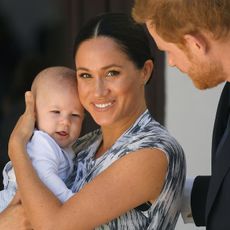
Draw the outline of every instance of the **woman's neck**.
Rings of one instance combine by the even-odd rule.
[[[146,107],[143,108],[143,109],[136,113],[131,115],[125,119],[124,119],[121,121],[108,126],[103,126],[101,127],[103,140],[96,154],[96,158],[97,158],[104,154],[107,150],[111,148],[112,146],[122,134],[132,126],[138,118],[146,109]]]

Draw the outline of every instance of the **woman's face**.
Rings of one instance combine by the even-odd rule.
[[[150,74],[146,70],[146,66],[139,70],[113,39],[105,37],[97,37],[84,41],[78,48],[75,59],[77,74],[79,96],[82,104],[100,126],[110,126],[116,124],[124,126],[132,123],[146,108],[144,97],[144,85]]]

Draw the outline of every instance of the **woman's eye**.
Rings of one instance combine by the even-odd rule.
[[[111,77],[119,75],[121,73],[118,71],[112,70],[108,72],[107,75],[107,76]]]
[[[90,74],[86,73],[83,73],[79,74],[79,77],[84,78],[90,78],[92,76]]]

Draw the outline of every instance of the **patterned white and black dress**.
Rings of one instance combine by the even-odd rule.
[[[129,211],[123,215],[95,229],[98,230],[169,230],[174,229],[178,218],[180,207],[180,201],[184,183],[186,171],[184,154],[182,148],[174,138],[170,135],[166,129],[153,119],[148,110],[146,110],[126,132],[122,134],[113,146],[103,155],[96,159],[94,157],[95,153],[99,146],[102,140],[101,132],[98,130],[92,132],[79,139],[75,145],[75,150],[77,154],[75,160],[75,169],[73,173],[66,183],[71,188],[73,192],[78,192],[90,181],[117,160],[123,156],[129,154],[139,149],[146,148],[155,148],[160,149],[166,154],[168,161],[168,171],[165,179],[165,183],[161,193],[158,198],[153,204],[146,207],[145,204]]]

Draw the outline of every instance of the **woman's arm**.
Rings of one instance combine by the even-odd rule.
[[[58,200],[41,182],[37,176],[26,153],[26,143],[32,126],[33,114],[33,101],[29,94],[26,100],[27,110],[16,126],[11,136],[9,146],[10,152],[10,156],[14,166],[23,204],[31,222],[35,229],[43,229],[47,230],[54,229],[77,229],[82,230],[92,229],[121,215],[131,209],[149,200],[155,200],[161,192],[163,186],[168,164],[166,156],[162,151],[155,149],[144,149],[128,155],[115,162],[107,169],[88,184],[79,192],[62,205]],[[22,127],[26,127],[28,131],[22,131]]]
[[[24,210],[21,204],[19,194],[18,196],[17,192],[14,198],[10,204],[4,211],[0,213],[0,229],[9,230],[32,230],[32,228],[25,216]]]

